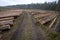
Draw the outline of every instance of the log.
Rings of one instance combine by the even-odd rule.
[[[42,14],[38,15],[34,15],[35,18],[39,18],[39,19],[44,17],[54,15],[52,14]]]
[[[4,21],[0,21],[1,26],[2,25],[5,24],[5,25],[9,24],[10,25],[14,25],[13,20],[6,20]]]
[[[0,31],[7,30],[5,29],[10,29],[10,25],[3,25],[1,26],[0,27]]]
[[[50,25],[49,24],[49,29],[52,28],[52,27],[55,22],[57,18],[56,16]]]
[[[32,12],[32,15],[36,15],[41,13],[40,12]]]
[[[54,17],[55,19],[56,15],[51,15],[53,16],[48,16],[39,20],[39,22],[42,24],[46,24],[44,23],[51,21]]]
[[[9,20],[14,20],[14,17],[9,17],[5,18],[0,18],[0,21]]]
[[[47,14],[51,12],[45,12],[47,11],[43,12],[32,12],[32,15],[44,14]]]
[[[11,17],[18,16],[22,13],[14,12],[9,12],[11,13],[7,12],[5,13],[0,13],[0,18],[7,17]]]

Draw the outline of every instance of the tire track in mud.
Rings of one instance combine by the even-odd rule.
[[[26,12],[25,12],[23,16],[22,20],[19,26],[12,37],[11,40],[44,40],[44,39],[38,27],[34,24],[34,20],[32,19],[32,15],[30,13]]]

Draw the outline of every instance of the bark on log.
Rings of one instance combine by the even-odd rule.
[[[13,20],[15,18],[13,17],[8,17],[6,18],[0,18],[0,21],[9,20]]]
[[[7,30],[5,29],[10,29],[10,25],[4,25],[0,27],[0,31]]]
[[[9,13],[0,13],[0,18],[6,17],[10,17],[19,16],[21,13],[9,12],[11,13],[7,12]]]
[[[50,25],[49,24],[49,29],[52,28],[52,27],[55,22],[57,18],[56,16]]]
[[[57,15],[51,15],[53,16],[49,16],[41,19],[38,21],[42,24],[46,24],[45,23],[50,21]]]
[[[0,21],[0,24],[3,25],[3,24],[8,25],[6,24],[14,25],[13,20],[6,20],[4,21]]]

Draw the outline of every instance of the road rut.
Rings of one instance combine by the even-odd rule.
[[[12,37],[11,40],[44,40],[44,38],[38,27],[35,25],[33,21],[35,21],[31,18],[33,18],[31,14],[27,12],[25,12],[24,15],[23,19],[19,26]]]

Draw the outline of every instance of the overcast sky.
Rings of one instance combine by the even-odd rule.
[[[25,4],[36,3],[43,3],[47,1],[47,2],[58,1],[56,0],[0,0],[0,6],[4,6],[11,5],[21,4]]]

